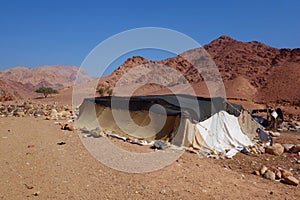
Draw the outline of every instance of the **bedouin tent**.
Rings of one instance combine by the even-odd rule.
[[[239,146],[247,146],[252,144],[251,141],[256,134],[256,130],[259,125],[252,120],[251,116],[243,110],[242,106],[228,102],[223,98],[219,97],[213,98],[206,98],[189,95],[178,94],[176,95],[161,95],[143,96],[121,97],[111,96],[105,97],[85,98],[79,109],[79,115],[75,125],[79,128],[85,128],[89,130],[100,128],[101,131],[110,131],[118,135],[151,141],[156,140],[164,140],[178,146],[192,147],[197,149],[201,146],[219,152]]]

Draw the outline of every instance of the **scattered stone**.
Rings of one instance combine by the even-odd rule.
[[[279,168],[281,172],[283,178],[290,177],[288,176],[293,176],[292,172],[291,172],[288,170],[283,169]]]
[[[284,148],[281,144],[277,143],[276,143],[272,146],[266,146],[265,148],[265,152],[270,154],[278,156],[282,155],[284,151]]]
[[[254,147],[251,149],[251,152],[255,153],[253,154],[258,154],[259,153],[257,149]]]
[[[280,133],[278,132],[269,131],[269,134],[273,137],[279,137],[280,135]]]
[[[71,113],[67,111],[60,111],[62,112],[58,113],[58,116],[65,117],[70,117],[71,115]]]
[[[270,169],[273,173],[274,172],[276,180],[277,179],[281,179],[282,175],[280,170],[274,167],[271,167]]]
[[[13,112],[13,116],[20,117],[24,117],[25,115],[25,114],[22,110],[18,108],[19,109],[17,109]]]
[[[267,179],[274,180],[275,182],[275,177],[276,177],[274,172],[270,171],[272,170],[268,170],[264,173],[263,177]]]
[[[34,196],[38,196],[40,193],[40,191],[35,192],[33,194]]]
[[[258,146],[258,148],[262,155],[263,154],[265,153],[265,148],[262,146]]]
[[[256,170],[251,173],[258,176],[260,176],[260,171]]]
[[[29,116],[33,116],[37,117],[44,116],[48,119],[61,119],[72,118],[72,110],[69,110],[69,108],[65,106],[58,106],[54,104],[50,104],[46,105],[47,104],[29,103],[25,102],[25,103],[18,105],[11,105],[13,104],[7,105],[1,105],[0,108],[0,116],[3,117],[9,117],[13,116],[20,117]],[[61,116],[58,116],[60,112]]]
[[[72,131],[76,130],[76,127],[72,125],[68,124],[67,129],[67,130]]]
[[[288,184],[291,185],[297,186],[299,184],[299,180],[292,176],[287,176],[289,177],[285,177],[283,180],[283,182]]]
[[[25,184],[24,184],[27,189],[33,189],[35,187]]]
[[[161,141],[155,141],[154,145],[152,146],[157,149],[165,150],[168,146],[167,144]]]
[[[38,109],[34,112],[34,116],[44,116],[45,114],[45,113],[42,109]]]
[[[56,119],[58,118],[58,113],[56,109],[52,109],[50,115],[51,118]]]
[[[96,128],[88,132],[90,135],[91,136],[95,138],[98,138],[103,136],[103,134],[101,130],[100,131],[99,127]],[[126,139],[124,140],[124,138],[120,138],[123,140],[126,141]]]
[[[163,188],[160,192],[160,194],[166,194],[166,190],[164,189]]]
[[[284,151],[286,152],[290,152],[295,145],[293,144],[282,144],[283,148],[284,146]]]
[[[263,165],[259,171],[260,173],[260,175],[264,175],[268,169],[267,167]]]

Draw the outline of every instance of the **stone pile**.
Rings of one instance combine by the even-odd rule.
[[[45,119],[61,120],[70,119],[73,117],[73,113],[71,109],[70,109],[68,105],[62,106],[57,105],[53,104],[39,104],[27,101],[21,104],[1,104],[0,107],[0,117],[9,117],[13,116],[18,117],[32,116],[37,117],[45,117]]]
[[[254,171],[253,174],[264,177],[265,178],[273,181],[277,181],[276,180],[287,184],[296,186],[299,184],[299,180],[293,176],[293,174],[291,171],[284,169],[280,167],[269,167],[263,166],[258,170]]]

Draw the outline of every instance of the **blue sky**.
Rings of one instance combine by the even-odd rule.
[[[248,1],[171,1],[154,0],[148,1],[99,1],[66,1],[48,0],[40,1],[28,0],[24,1],[6,0],[0,0],[0,70],[17,66],[35,67],[45,65],[75,65],[80,66],[85,58],[93,48],[106,39],[120,32],[139,27],[160,27],[172,29],[186,34],[202,45],[206,44],[222,35],[228,35],[238,40],[245,41],[258,40],[271,46],[293,48],[300,47],[300,1],[295,0],[285,1],[258,1],[254,0]],[[172,56],[168,53],[149,52],[139,54],[150,59],[161,59]],[[135,55],[132,53],[122,57],[119,62],[115,62],[113,68],[124,61],[125,57]]]

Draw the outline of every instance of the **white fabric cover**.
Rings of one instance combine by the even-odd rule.
[[[253,144],[247,135],[243,133],[238,122],[238,118],[230,114],[225,111],[221,111],[204,121],[197,124],[196,126],[199,131],[198,134],[200,134],[203,139],[205,143],[205,147],[213,151],[219,152],[223,152],[226,150],[237,149],[237,147],[253,145]]]

